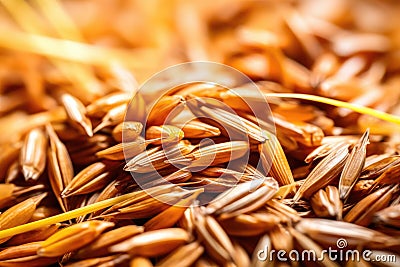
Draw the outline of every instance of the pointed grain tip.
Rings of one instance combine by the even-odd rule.
[[[39,248],[37,251],[37,255],[40,256],[45,256],[45,249],[43,248]]]
[[[84,125],[83,127],[85,131],[85,132],[89,137],[93,137],[93,131],[91,126],[89,125]]]
[[[300,194],[296,193],[294,197],[292,198],[293,204],[294,204],[300,200],[302,196]]]
[[[347,193],[347,188],[346,190],[342,188],[339,188],[339,198],[342,200],[346,200],[348,196]],[[341,189],[343,190],[340,190]]]
[[[23,166],[22,168],[22,172],[24,177],[27,182],[30,181],[35,181],[39,178],[40,174],[35,168],[28,166]]]
[[[106,127],[110,125],[109,124],[107,121],[103,121],[96,127],[95,128],[92,133],[94,134]]]
[[[49,194],[46,192],[41,194],[40,194],[33,197],[32,198],[35,203],[35,205],[37,205]]]
[[[360,139],[360,142],[363,146],[369,144],[369,138],[370,130],[368,127],[367,129],[364,133]]]
[[[64,192],[64,191],[59,195],[63,198],[65,198],[69,197],[68,192]]]

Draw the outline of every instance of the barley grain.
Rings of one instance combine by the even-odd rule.
[[[314,212],[319,216],[317,217],[326,218],[336,218],[341,221],[342,217],[342,213],[343,205],[339,197],[339,193],[337,188],[333,186],[326,186],[325,190],[321,189],[312,197],[310,201]]]
[[[149,259],[148,258],[140,257],[134,257],[130,262],[130,267],[153,267],[153,265]]]
[[[354,186],[363,168],[365,163],[366,151],[366,147],[369,142],[369,132],[368,129],[353,148],[347,160],[340,178],[339,185],[339,191],[341,200],[347,199],[348,195],[349,195],[351,190]]]
[[[21,149],[20,162],[23,174],[26,180],[37,180],[43,172],[46,165],[46,161],[47,139],[44,133],[41,129],[37,128],[30,131],[27,135],[23,146]]]
[[[185,138],[200,138],[215,137],[220,135],[221,133],[220,129],[216,127],[210,125],[197,120],[192,120],[183,124],[178,123],[174,125],[181,129],[184,133]]]
[[[372,257],[396,255],[399,247],[399,182],[400,66],[398,17],[400,7],[392,1],[295,1],[291,4],[247,1],[138,1],[110,1],[105,5],[96,5],[95,1],[16,1],[2,1],[0,48],[0,190],[0,266],[168,266],[247,266],[315,266],[313,261],[283,262],[276,257],[262,261],[258,259],[260,249],[312,250],[321,258],[323,249],[337,246],[338,239],[346,238],[348,250],[372,250]],[[324,253],[323,266],[373,266],[371,262],[330,261]],[[205,59],[211,62],[195,62],[159,72],[163,67],[187,61]],[[379,265],[392,266],[397,264],[380,261]],[[231,66],[249,77],[242,77]]]
[[[114,224],[110,222],[95,221],[93,220],[70,226],[59,231],[41,243],[39,248],[37,249],[37,253],[39,256],[52,257],[56,257],[75,250],[80,248],[86,245],[91,242],[99,236],[106,229],[114,226]]]
[[[146,130],[146,139],[148,139],[152,144],[157,145],[164,145],[168,143],[174,142],[178,142],[183,139],[184,135],[184,132],[180,129],[174,126],[168,125],[163,125],[159,126],[152,126],[147,129]]]
[[[400,206],[398,203],[397,205],[391,206],[381,210],[376,213],[375,212],[375,216],[374,220],[377,222],[381,222],[388,225],[399,228],[400,224],[400,219],[399,221],[400,215]]]
[[[187,245],[181,247],[172,252],[166,257],[160,261],[160,262],[156,265],[161,267],[174,266],[187,267],[192,266],[193,263],[200,257],[204,250],[204,249],[198,242],[194,242]]]
[[[394,194],[399,189],[395,186],[391,188],[389,187],[385,187],[369,195],[359,202],[348,212],[344,218],[344,221],[348,222],[352,222],[356,224],[364,226],[368,226],[371,221],[374,214],[378,211],[387,207]]]
[[[62,94],[61,99],[61,101],[65,109],[68,117],[71,121],[74,126],[78,127],[79,130],[83,130],[89,137],[93,136],[92,125],[91,121],[90,120],[86,115],[86,109],[82,103],[76,98],[71,95],[67,94]]]
[[[140,226],[132,225],[128,225],[103,233],[93,242],[79,250],[77,252],[74,258],[83,259],[106,256],[109,253],[108,248],[115,244],[119,243],[143,232],[144,228]]]
[[[8,240],[6,244],[10,246],[22,245],[28,243],[40,241],[42,241],[46,239],[58,231],[60,227],[60,224],[53,224],[42,228],[17,235],[16,235],[9,240]]]
[[[34,213],[36,207],[40,202],[47,194],[46,193],[30,198],[8,209],[0,215],[0,225],[1,229],[5,229],[9,228],[26,223],[30,220]],[[0,239],[0,243],[3,243],[10,239],[11,237],[8,238]]]
[[[156,102],[149,114],[146,121],[147,125],[156,126],[162,125],[169,123],[165,120],[168,118],[172,119],[173,118],[183,110],[185,101],[183,97],[179,95],[172,96],[165,96]]]
[[[342,170],[344,166],[346,158],[348,157],[348,145],[344,144],[342,146],[333,151],[316,166],[306,179],[304,183],[300,187],[293,198],[293,201],[298,201],[302,197],[309,197],[319,189],[327,185],[335,179]]]
[[[140,122],[136,122],[126,121],[124,122],[119,124],[113,129],[112,134],[113,137],[115,141],[119,142],[123,142],[124,139],[125,141],[126,142],[133,141],[138,138],[141,132],[142,132],[143,126]]]
[[[22,245],[7,248],[0,252],[0,261],[19,258],[24,257],[37,255],[36,254],[37,249],[40,247],[41,242],[33,242],[31,243],[26,243]]]
[[[103,96],[103,97],[96,100],[86,107],[87,112],[91,116],[103,116],[110,110],[115,107],[125,104],[129,101],[130,97],[130,95],[126,93],[122,92],[116,92],[118,93],[114,93]]]
[[[133,237],[125,241],[111,247],[110,250],[112,252],[122,252],[129,253],[135,255],[151,257],[164,255],[178,247],[188,242],[190,237],[188,233],[184,230],[179,228],[168,228],[146,232],[142,234]]]
[[[294,183],[292,172],[289,165],[285,154],[277,138],[272,134],[265,130],[263,130],[264,135],[268,136],[269,140],[264,143],[259,145],[259,149],[261,161],[263,167],[266,172],[270,172],[273,178],[277,180],[280,185],[286,185]]]
[[[98,125],[96,127],[93,131],[93,133],[96,133],[106,127],[120,124],[124,119],[125,114],[127,107],[126,103],[118,106],[114,107],[107,112],[102,119],[101,123]]]

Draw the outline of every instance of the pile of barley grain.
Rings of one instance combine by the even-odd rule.
[[[395,1],[328,0],[287,1],[207,0],[203,1],[173,0],[130,1],[90,0],[41,1],[5,0],[0,3],[0,160],[0,266],[129,266],[133,267],[166,266],[398,266],[400,259],[400,184],[399,121],[400,107],[400,5]],[[164,67],[191,60],[207,60],[224,63],[245,73],[258,85],[262,98],[253,92],[248,84],[237,85],[234,91],[255,103],[267,98],[273,115],[272,121],[260,121],[246,104],[233,91],[211,83],[199,82],[175,88],[160,98],[149,112],[149,98],[159,92],[141,92],[130,102],[139,84]],[[328,248],[339,248],[338,240],[346,241],[344,250],[372,251],[371,258],[395,255],[397,262],[335,261],[326,256],[322,262],[302,261],[259,260],[259,250],[314,251],[317,258]],[[230,168],[228,163],[249,156],[247,164]],[[227,131],[246,137],[248,141],[230,140]],[[123,120],[128,106],[137,120]],[[231,110],[223,109],[214,99],[229,106]],[[174,112],[174,118],[165,122],[170,112]],[[200,143],[205,137],[214,143]]]

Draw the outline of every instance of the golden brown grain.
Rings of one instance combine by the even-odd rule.
[[[347,198],[351,190],[354,186],[357,180],[360,175],[365,163],[366,151],[366,147],[369,142],[369,131],[368,129],[353,148],[347,160],[340,178],[339,185],[339,189],[340,197],[342,200]]]
[[[144,257],[134,257],[130,262],[130,267],[153,267],[153,265],[149,259]]]
[[[13,227],[19,225],[23,224],[29,221],[33,215],[36,207],[40,202],[46,195],[46,192],[44,194],[32,197],[20,203],[15,205],[8,209],[0,215],[0,225],[1,229],[5,229]],[[2,244],[11,238],[0,239],[0,241]]]
[[[172,252],[166,257],[160,261],[160,262],[156,265],[161,267],[174,266],[188,267],[192,265],[202,254],[204,252],[204,248],[197,242],[194,242],[187,245],[181,247]]]
[[[183,124],[176,124],[176,126],[180,128],[184,133],[185,138],[201,138],[214,137],[218,136],[222,133],[221,132],[218,128],[202,122],[197,120],[192,120],[188,122]]]
[[[86,115],[87,112],[85,106],[76,98],[68,94],[63,94],[61,97],[61,101],[63,105],[66,110],[67,115],[70,120],[72,124],[80,130],[83,130],[89,137],[93,136],[92,124],[90,120]]]
[[[147,143],[143,138],[139,136],[135,140],[128,142],[121,143],[111,147],[109,147],[96,153],[96,156],[107,159],[114,160],[121,160],[125,158],[131,158],[139,154],[145,150]]]
[[[27,134],[23,147],[21,148],[20,163],[22,170],[22,172],[26,180],[37,180],[44,171],[46,164],[47,138],[45,134],[42,129],[37,128],[32,130]]]
[[[368,245],[368,247],[385,247],[397,242],[393,238],[380,232],[364,227],[346,222],[342,222],[330,220],[314,218],[304,219],[296,225],[296,230],[306,234],[316,241],[320,242],[323,244],[334,245],[338,238],[343,238],[347,240],[349,246],[360,244]]]
[[[183,199],[159,214],[148,221],[144,225],[146,231],[148,231],[160,229],[167,228],[174,226],[180,219],[183,215],[186,210],[198,196],[202,192],[199,191],[184,199]]]
[[[232,262],[232,258],[233,248],[230,240],[226,233],[220,226],[216,229],[212,229],[212,233],[208,227],[207,229],[207,222],[205,217],[201,214],[195,214],[195,229],[197,233],[204,241],[205,250],[212,258],[218,262],[223,263],[228,262]],[[215,233],[221,237],[226,243],[227,247],[220,243],[218,239],[215,238]]]
[[[264,130],[264,135],[268,136],[269,140],[264,143],[259,145],[260,156],[263,167],[265,171],[270,173],[272,177],[276,179],[280,185],[286,185],[294,183],[293,175],[282,147],[279,142],[277,138],[272,134]]]
[[[186,156],[189,163],[187,167],[190,169],[198,167],[208,166],[212,166],[231,161],[242,157],[248,153],[249,149],[249,144],[243,141],[233,141],[207,146],[200,146],[200,148],[187,155]]]
[[[61,198],[61,193],[64,189],[72,180],[74,171],[71,159],[67,150],[65,146],[58,138],[54,130],[51,126],[47,126],[47,130],[49,134],[50,140],[50,146],[48,150],[48,156],[49,166],[48,171],[50,184],[55,195],[63,211],[65,211],[69,209],[67,201]]]
[[[386,208],[391,200],[393,196],[398,189],[397,186],[391,187],[387,186],[369,195],[356,204],[346,215],[343,220],[347,222],[352,222],[356,224],[364,226],[368,226],[370,223],[374,214],[380,210]]]
[[[87,111],[90,116],[103,116],[110,110],[115,107],[125,104],[129,101],[130,97],[131,96],[127,93],[123,92],[118,92],[114,93],[108,94],[98,99],[91,103],[86,107]]]
[[[372,250],[372,261],[380,255],[395,255],[399,248],[400,117],[400,78],[399,5],[394,1],[235,1],[223,0],[183,1],[117,1],[13,0],[0,3],[0,118],[0,266],[154,266],[223,266],[227,267],[268,266],[315,266],[313,262],[284,262],[277,259],[259,261],[258,251],[267,247],[276,250],[311,250],[321,257],[324,248],[337,247],[338,238],[345,238],[349,249]],[[324,266],[370,266],[369,262],[330,261],[326,256],[320,264]],[[183,62],[197,62],[162,71],[166,67]],[[239,77],[231,67],[235,68],[249,77]]]
[[[46,266],[54,264],[58,261],[58,259],[53,257],[42,257],[35,255],[33,256],[19,257],[15,259],[10,259],[2,261],[0,261],[1,266],[10,267],[27,266],[27,267]]]
[[[97,221],[93,220],[73,225],[69,227],[63,229],[54,234],[40,244],[40,246],[37,250],[37,254],[40,256],[51,257],[56,257],[75,250],[80,248],[90,243],[94,240],[106,229],[114,226],[114,224],[110,222]]]
[[[97,125],[93,132],[96,133],[106,127],[116,125],[120,123],[124,120],[125,113],[127,108],[126,104],[123,104],[118,106],[114,107],[107,112],[102,119],[101,123]]]
[[[178,247],[188,242],[190,238],[189,234],[185,230],[178,228],[166,228],[164,229],[156,230],[147,232],[140,234],[118,244],[111,247],[110,250],[112,252],[122,252],[129,253],[135,255],[151,257],[164,255]]]
[[[375,213],[375,221],[379,222],[383,222],[385,224],[395,227],[399,227],[400,210],[400,206],[398,203],[397,205],[391,206],[379,211],[380,212]]]
[[[211,124],[223,130],[225,135],[237,134],[240,136],[248,136],[253,139],[259,142],[264,142],[268,139],[263,135],[259,126],[254,123],[231,112],[229,112],[221,108],[209,99],[199,98],[193,97],[195,98],[190,98],[187,102],[188,106],[193,113],[201,118],[208,118],[206,122]],[[216,121],[218,124],[214,125]]]
[[[108,249],[111,246],[141,233],[144,231],[144,227],[133,225],[128,225],[106,232],[101,235],[93,242],[83,248],[78,250],[74,258],[83,259],[94,257],[100,257],[105,256],[109,254]]]
[[[46,239],[58,231],[60,227],[60,224],[54,224],[52,225],[46,226],[42,228],[17,235],[16,235],[9,240],[8,240],[6,244],[10,246],[21,245],[28,243],[40,241],[42,241]]]
[[[174,116],[171,112],[175,114],[179,114],[184,108],[183,103],[185,102],[182,96],[178,95],[172,96],[165,96],[158,100],[152,108],[146,120],[147,125],[157,126],[169,123],[165,120],[174,118]]]
[[[18,258],[36,255],[37,250],[40,246],[40,242],[31,242],[33,243],[28,243],[21,245],[7,248],[0,253],[0,261],[5,260]]]
[[[159,126],[152,126],[146,129],[146,139],[148,139],[151,144],[158,145],[162,144],[165,145],[172,142],[178,142],[183,139],[184,135],[183,131],[177,127],[170,125],[163,125]]]
[[[263,213],[258,213],[242,214],[235,217],[227,218],[229,219],[221,218],[220,221],[221,225],[229,235],[236,236],[257,236],[269,231],[277,224],[280,222],[280,218],[270,213]]]
[[[138,138],[143,129],[143,125],[139,122],[124,121],[124,122],[119,124],[113,129],[112,134],[113,138],[118,142],[123,142],[123,140],[126,142],[134,141],[137,137]]]
[[[344,166],[346,158],[348,157],[348,145],[345,144],[333,151],[316,166],[313,170],[308,176],[305,181],[300,187],[293,199],[295,201],[299,200],[302,196],[308,198],[314,193],[321,188],[325,186],[334,180],[342,170]]]
[[[341,221],[342,215],[343,204],[339,197],[339,192],[337,188],[333,186],[328,186],[324,189],[320,189],[317,193],[315,193],[312,197],[310,201],[314,212],[318,217],[324,218],[328,218],[332,217],[336,218]]]

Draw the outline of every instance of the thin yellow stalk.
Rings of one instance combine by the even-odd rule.
[[[305,94],[285,93],[266,93],[264,97],[290,98],[306,100],[322,103],[352,110],[359,113],[369,115],[381,119],[385,121],[392,122],[400,125],[400,117],[366,107],[354,104],[333,99],[323,97],[319,96]]]
[[[43,219],[18,226],[0,231],[0,239],[13,236],[19,234],[34,230],[50,225],[66,221],[103,209],[114,205],[126,200],[133,198],[137,193],[133,192],[128,194],[127,194],[116,197],[98,202],[90,205],[73,210],[60,214]]]

